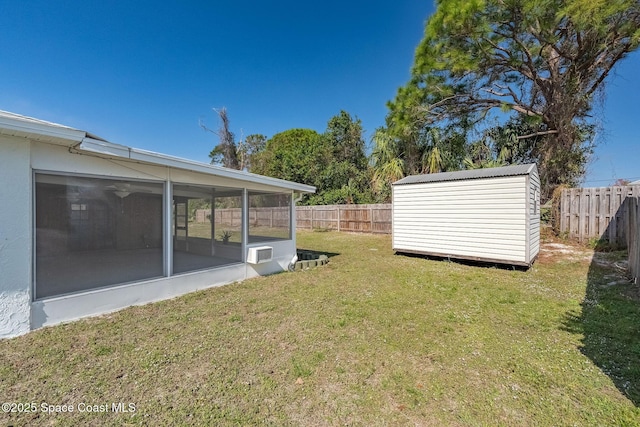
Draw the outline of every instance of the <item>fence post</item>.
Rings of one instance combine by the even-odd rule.
[[[629,222],[629,228],[630,226],[629,232],[627,235],[627,245],[630,258],[632,254],[632,246],[633,240],[635,236],[635,226],[636,220],[635,215],[636,211],[635,200],[636,199],[632,198],[629,201],[629,208],[628,212]],[[631,264],[631,258],[630,260],[630,266]]]
[[[373,233],[374,231],[374,226],[373,228],[374,223],[373,216],[373,209],[372,205],[368,205],[368,207],[370,215],[370,232]]]
[[[341,231],[341,208],[339,205],[337,208],[337,214],[338,220],[337,227],[337,231]]]
[[[635,244],[633,245],[635,254],[635,261],[634,263],[635,267],[633,275],[634,275],[634,282],[637,286],[638,282],[638,278],[640,277],[640,197],[633,197],[634,203],[635,220],[634,224],[635,230]]]
[[[629,270],[634,284],[638,285],[638,278],[640,275],[640,226],[639,197],[629,197],[628,209],[629,229],[627,234],[628,252],[628,260]]]

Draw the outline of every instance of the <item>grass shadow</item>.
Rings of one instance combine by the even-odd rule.
[[[408,252],[396,251],[395,255],[439,261],[446,262],[451,262],[462,265],[489,268],[495,268],[503,270],[527,271],[530,267],[487,261],[466,259],[460,258],[447,257],[414,253]]]
[[[321,251],[314,250],[301,248],[297,248],[296,250],[299,259],[303,259],[304,258],[300,255],[303,255],[311,257],[308,259],[316,259],[321,255],[325,255],[329,258],[340,255],[340,253]]]
[[[566,313],[562,328],[568,332],[583,335],[580,351],[594,363],[636,407],[640,407],[640,293],[638,287],[630,283],[625,274],[625,252],[595,252],[588,271],[586,293],[581,305],[581,310]]]

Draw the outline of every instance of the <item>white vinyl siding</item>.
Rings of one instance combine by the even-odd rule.
[[[529,244],[530,248],[530,260],[533,260],[539,252],[540,246],[540,196],[540,179],[535,169],[529,176],[529,184],[528,193],[530,202],[529,211],[529,230],[530,240]]]
[[[529,204],[526,189],[527,176],[509,176],[477,179],[421,183],[393,186],[393,250],[415,252],[455,257],[494,260],[528,264],[527,253],[527,224],[526,211]]]

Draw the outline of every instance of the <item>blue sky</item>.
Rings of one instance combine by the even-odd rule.
[[[226,106],[235,136],[261,133],[270,136],[290,128],[311,128],[323,133],[328,120],[342,109],[362,120],[368,142],[375,128],[384,124],[386,102],[395,96],[397,88],[407,82],[415,48],[422,37],[425,21],[433,10],[432,1],[398,0],[300,2],[296,1],[249,2],[107,1],[7,1],[0,4],[0,109],[80,128],[117,143],[200,161],[208,162],[208,153],[218,141],[216,136],[199,128],[200,118],[212,129],[219,125],[212,109]],[[640,108],[639,51],[618,66],[615,78],[610,80],[603,112],[605,129],[584,184],[590,186],[608,185],[616,178],[640,179]]]

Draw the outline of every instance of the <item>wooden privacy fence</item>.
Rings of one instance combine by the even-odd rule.
[[[252,226],[267,227],[275,227],[277,228],[288,227],[290,222],[290,207],[263,207],[259,208],[249,208],[249,223]],[[222,208],[214,210],[215,219],[215,223],[223,226],[232,227],[240,227],[242,223],[242,210],[239,208]],[[195,213],[195,222],[202,223],[210,221],[211,209],[198,209]]]
[[[627,200],[627,207],[629,214],[629,229],[627,242],[628,246],[629,264],[629,269],[633,280],[635,284],[640,284],[639,276],[640,277],[640,197],[629,197]]]
[[[627,245],[627,236],[629,232],[629,223],[628,198],[640,196],[640,186],[616,186],[612,187],[590,188],[575,188],[563,190],[560,199],[560,232],[565,233],[571,238],[584,242],[592,238],[603,239],[615,246],[623,247]]]
[[[366,204],[362,205],[334,205],[296,206],[296,228],[302,230],[323,229],[350,232],[355,232],[391,234],[391,204]],[[275,207],[273,208],[250,208],[249,213],[249,223],[253,226],[278,227],[286,227],[289,222],[289,207]],[[242,219],[242,213],[240,208],[215,209],[215,223],[227,226],[240,226]],[[209,221],[211,211],[207,209],[200,209],[195,212],[195,221],[202,223]]]
[[[391,204],[364,204],[362,205],[331,205],[309,206],[300,206],[296,207],[296,214],[297,229],[324,229],[351,232],[378,233],[391,234]]]

